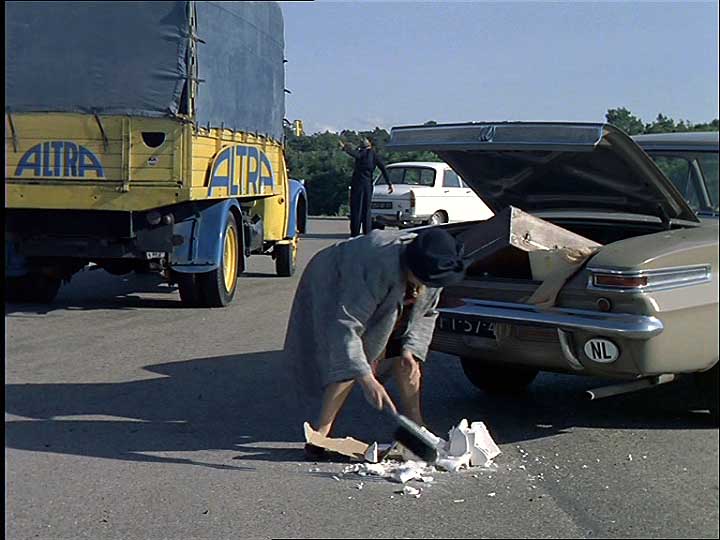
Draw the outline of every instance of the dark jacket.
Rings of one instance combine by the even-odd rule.
[[[354,168],[352,178],[352,184],[367,182],[371,182],[373,173],[377,166],[380,170],[388,186],[392,186],[387,171],[383,162],[373,148],[361,148],[354,150],[348,146],[344,146],[343,150],[355,159]]]

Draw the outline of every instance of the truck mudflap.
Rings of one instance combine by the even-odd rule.
[[[289,179],[290,199],[291,202],[290,207],[288,223],[286,234],[286,239],[294,238],[297,234],[306,232],[308,211],[307,204],[307,196],[305,187],[302,181],[293,179]]]
[[[5,243],[5,277],[20,277],[26,275],[29,271],[25,257],[17,252],[15,242],[6,240]]]
[[[222,259],[223,237],[223,228],[228,212],[234,212],[239,226],[242,222],[242,212],[239,202],[235,199],[228,199],[202,207],[198,206],[195,212],[184,219],[175,223],[173,229],[174,246],[169,255],[169,265],[174,271],[182,273],[204,273],[217,269]],[[246,268],[246,249],[239,249],[241,255],[240,270]]]

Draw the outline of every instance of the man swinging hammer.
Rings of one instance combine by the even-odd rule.
[[[359,384],[368,402],[377,409],[397,410],[394,403],[379,379],[385,372],[394,375],[398,384],[400,412],[420,425],[424,424],[420,406],[421,364],[426,358],[437,316],[436,307],[442,287],[456,283],[463,279],[466,267],[463,244],[443,229],[431,228],[415,233],[391,231],[374,231],[370,234],[336,244],[317,253],[309,263],[300,281],[291,312],[284,348],[300,391],[309,395],[322,393],[322,402],[318,418],[313,427],[322,435],[329,437],[334,421],[355,383]],[[306,444],[306,453],[310,459],[321,457],[318,447]]]

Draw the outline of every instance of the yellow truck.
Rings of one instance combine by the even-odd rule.
[[[7,47],[5,131],[6,223],[6,293],[12,301],[52,302],[62,282],[92,263],[116,275],[137,271],[159,271],[177,285],[184,305],[218,307],[231,303],[237,288],[237,278],[253,253],[273,256],[278,275],[289,276],[294,272],[299,233],[304,232],[307,219],[307,196],[302,182],[288,179],[284,155],[284,44],[282,11],[275,2],[9,2],[5,6]]]

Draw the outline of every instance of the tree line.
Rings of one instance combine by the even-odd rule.
[[[339,148],[338,141],[346,142],[359,147],[362,136],[370,138],[379,154],[386,164],[403,161],[441,161],[433,152],[388,152],[385,147],[389,139],[389,133],[384,129],[377,127],[371,131],[360,131],[344,130],[338,133],[328,132],[297,136],[290,128],[286,128],[286,157],[290,178],[303,179],[308,193],[309,211],[311,215],[346,215],[348,211],[348,193],[354,160]],[[677,121],[660,113],[653,122],[645,123],[626,108],[622,107],[608,110],[605,116],[606,121],[618,127],[630,135],[652,133],[698,131],[719,131],[719,122],[716,118],[710,122],[694,124],[686,120]],[[433,120],[425,125],[437,124]]]

